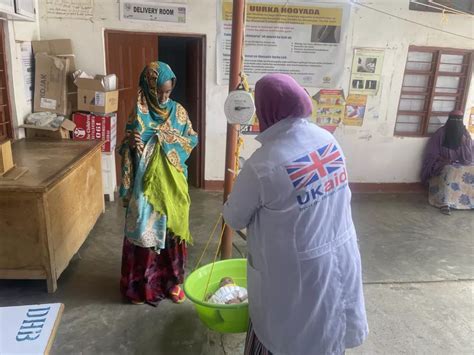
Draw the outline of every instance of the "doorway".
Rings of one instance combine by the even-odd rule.
[[[124,137],[126,122],[136,103],[136,99],[139,77],[145,65],[152,61],[159,60],[169,64],[177,76],[177,82],[171,98],[182,104],[187,110],[194,129],[199,133],[199,142],[188,161],[189,170],[188,181],[190,185],[202,189],[204,185],[205,119],[205,93],[206,39],[205,35],[157,34],[121,31],[105,30],[105,36],[106,66],[107,74],[115,73],[118,77],[119,89],[119,103],[117,125],[117,139],[120,143]],[[120,156],[117,156],[117,174],[120,179]]]

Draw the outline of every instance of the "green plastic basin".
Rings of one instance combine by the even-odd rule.
[[[204,301],[205,297],[205,289],[212,266],[212,264],[208,264],[196,270],[189,275],[185,281],[184,286],[184,291],[189,300],[193,302],[199,317],[206,327],[212,330],[222,333],[239,333],[246,332],[249,324],[248,307],[248,303],[229,305],[212,304]],[[224,277],[231,277],[237,285],[247,288],[247,263],[246,259],[230,259],[216,262],[213,269],[208,289],[207,294],[212,294],[218,289],[220,280]]]

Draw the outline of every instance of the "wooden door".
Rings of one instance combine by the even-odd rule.
[[[8,39],[4,37],[5,32],[4,29],[4,21],[0,21],[0,141],[6,138],[13,138],[13,134],[11,118],[12,117],[10,109],[10,102],[8,90],[9,81],[8,80],[7,69],[7,64],[5,47],[5,41]]]
[[[119,31],[105,31],[106,66],[107,74],[116,74],[118,78],[119,96],[119,100],[117,124],[117,144],[119,145],[124,137],[126,123],[136,104],[138,87],[140,74],[145,66],[149,63],[158,59],[158,37],[156,34],[138,33],[130,33]],[[116,159],[117,163],[117,175],[120,181],[120,157],[117,153]]]

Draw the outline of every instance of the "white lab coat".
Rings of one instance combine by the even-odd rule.
[[[224,208],[225,221],[234,229],[248,228],[248,285],[250,316],[257,336],[264,346],[276,355],[311,355],[342,354],[344,350],[362,344],[368,333],[368,329],[362,285],[360,256],[350,208],[351,193],[348,185],[346,168],[341,149],[331,134],[304,119],[285,119],[272,126],[256,138],[262,145],[245,164],[237,179],[232,193]]]

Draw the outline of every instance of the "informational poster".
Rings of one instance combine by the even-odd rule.
[[[63,18],[86,19],[91,19],[93,16],[94,0],[46,0],[46,16],[49,18]]]
[[[384,55],[384,51],[375,49],[355,49],[353,59],[350,83],[349,94],[375,95],[379,92]]]
[[[241,125],[241,133],[245,135],[255,135],[260,133],[259,125],[258,120],[256,114],[249,123],[250,124]]]
[[[338,87],[343,73],[346,36],[348,28],[348,21],[350,10],[350,3],[322,3],[316,2],[296,3],[285,1],[262,1],[254,0],[247,2],[244,55],[244,71],[248,77],[249,83],[253,84],[263,75],[276,72],[290,74],[302,85],[313,87]],[[218,84],[223,84],[228,81],[230,61],[232,6],[232,1],[228,0],[218,0],[217,75]]]
[[[121,20],[139,20],[161,22],[182,23],[186,23],[187,7],[181,4],[161,3],[139,3],[132,1],[125,1],[121,0]]]
[[[313,96],[313,100],[317,103],[314,111],[313,109],[313,117],[317,125],[324,127],[332,126],[333,127],[337,127],[341,123],[344,116],[345,110],[345,103],[344,94],[342,90],[325,90],[323,89]]]
[[[21,55],[21,59],[23,72],[25,95],[26,102],[31,105],[33,100],[33,81],[34,57],[31,42],[20,42]]]
[[[470,133],[474,134],[474,107],[471,107],[471,109],[469,117],[468,128]]]
[[[343,122],[345,126],[362,126],[366,108],[367,102],[367,95],[348,95],[347,100],[346,98],[345,114]]]

